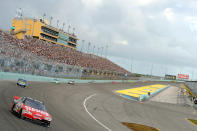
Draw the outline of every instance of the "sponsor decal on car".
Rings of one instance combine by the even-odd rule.
[[[50,115],[46,112],[36,109],[33,108],[28,106],[25,106],[25,109],[29,111],[40,113],[44,115],[48,116]]]

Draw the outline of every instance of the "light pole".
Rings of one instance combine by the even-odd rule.
[[[98,50],[97,54],[99,57],[99,52],[100,48],[98,46]]]
[[[107,59],[107,51],[109,46],[107,44],[106,47],[106,51],[105,56]]]
[[[103,51],[104,47],[101,47],[102,51],[101,49],[101,58],[103,54]]]
[[[44,12],[43,17],[43,22],[44,24],[44,19],[46,15]]]
[[[131,72],[132,74],[133,64],[133,59],[131,57]]]
[[[165,75],[168,74],[168,68],[166,64],[165,69]]]
[[[70,23],[68,26],[68,34],[71,27]]]
[[[75,33],[75,28],[73,28],[73,36]]]
[[[59,25],[59,20],[57,20],[57,29]]]
[[[194,70],[192,68],[192,75],[191,82],[193,79]]]
[[[82,40],[81,51],[81,53],[84,45],[85,40]]]
[[[153,69],[153,65],[152,63],[151,70],[151,79],[152,77],[152,73]]]
[[[51,15],[50,20],[50,24],[52,27],[52,21],[53,17]]]
[[[93,47],[93,53],[91,54],[94,54],[95,44]]]
[[[62,32],[64,30],[65,22],[63,22]]]
[[[87,53],[89,53],[89,49],[91,45],[90,41],[88,44],[88,49]]]

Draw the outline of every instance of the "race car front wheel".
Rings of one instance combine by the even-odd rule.
[[[50,127],[50,122],[49,122],[45,125],[48,127]]]
[[[50,122],[49,121],[44,123],[43,122],[43,126],[48,127],[50,127]]]
[[[22,108],[19,113],[19,117],[22,119],[26,119],[25,118],[22,113],[23,112]]]

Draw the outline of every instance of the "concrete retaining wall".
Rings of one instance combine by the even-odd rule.
[[[71,80],[74,80],[76,84],[77,83],[104,83],[119,82],[126,82],[122,80],[89,80],[73,79],[67,79],[59,78],[47,77],[34,75],[24,74],[13,73],[7,72],[0,72],[0,79],[3,80],[18,80],[18,78],[23,78],[28,81],[33,81],[48,82],[53,82],[55,78],[56,80],[57,78],[60,83],[66,83]],[[136,82],[134,79],[133,82]]]
[[[0,72],[0,80],[18,80],[18,78],[23,78],[27,80],[28,81],[33,81],[48,82],[53,82],[55,78],[56,80],[57,78],[49,77],[35,75],[23,74],[16,73],[6,72]],[[60,82],[61,83],[66,83],[71,80],[74,80],[76,84],[77,83],[104,83],[119,82],[117,83],[124,82],[129,82],[131,83],[141,81],[143,80],[89,80],[73,79],[68,79],[58,78],[59,83]],[[158,82],[163,81],[167,81],[165,80],[158,80]],[[180,81],[175,81],[178,82]],[[156,81],[155,79],[154,81]]]

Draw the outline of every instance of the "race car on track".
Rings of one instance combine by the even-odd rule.
[[[74,80],[70,80],[69,79],[68,84],[74,85],[75,83],[75,81]]]
[[[27,81],[24,79],[19,78],[16,84],[18,86],[22,87],[27,88]]]
[[[197,104],[197,98],[194,98],[194,104]]]
[[[25,119],[29,119],[35,122],[37,122],[45,126],[49,127],[52,120],[51,114],[47,113],[44,103],[39,101],[28,97],[22,97],[14,96],[14,99],[12,103],[11,104],[11,110],[12,112],[17,114],[20,118]]]
[[[53,79],[52,83],[60,84],[58,83],[60,83],[58,79]]]

